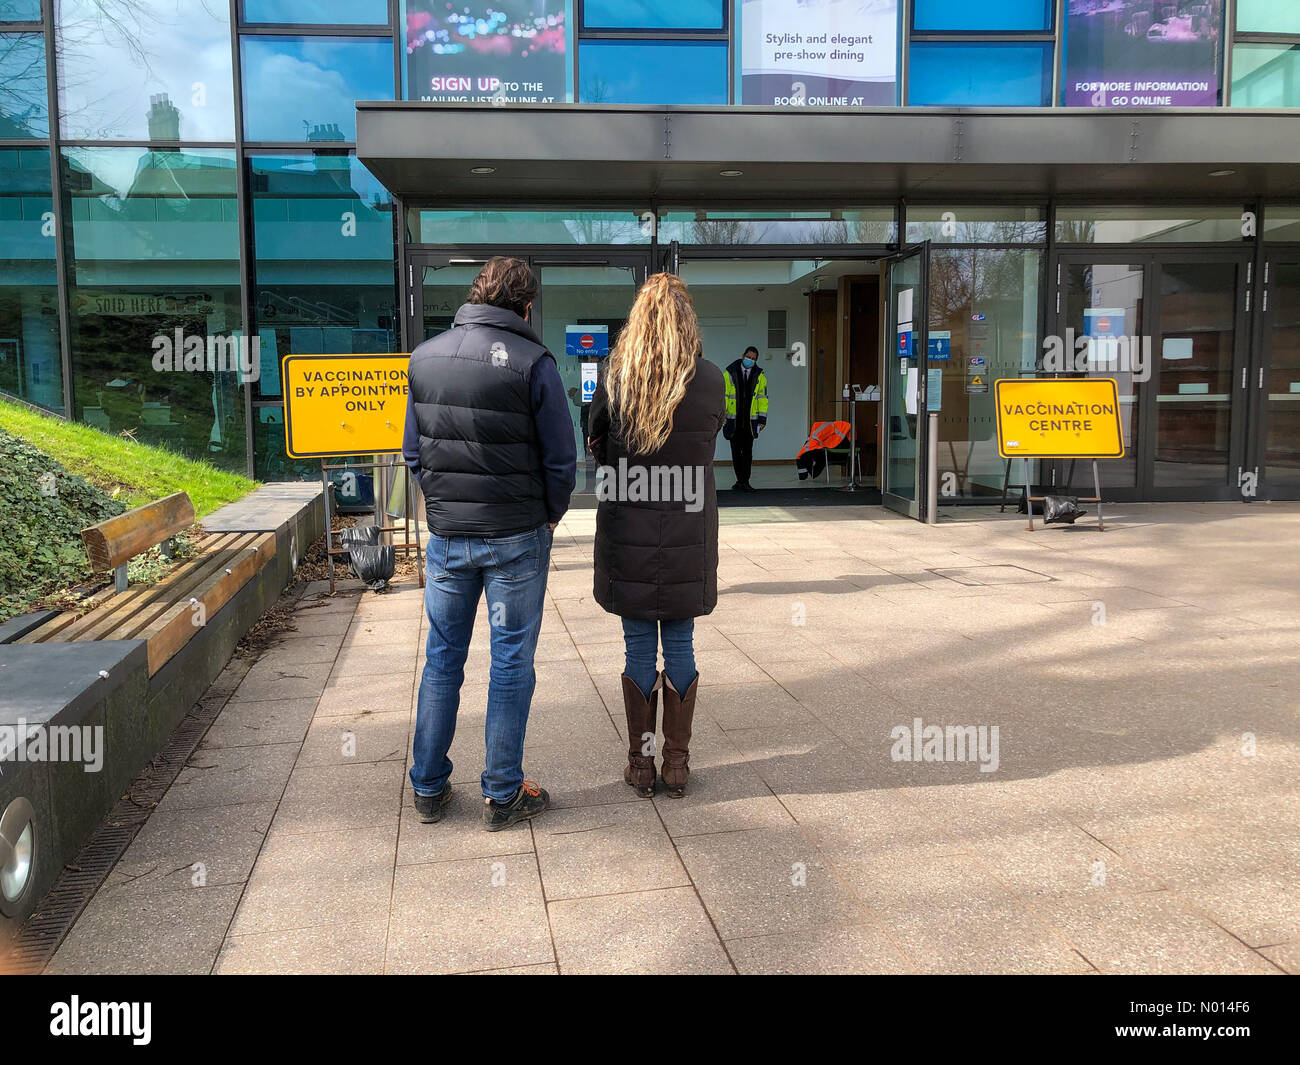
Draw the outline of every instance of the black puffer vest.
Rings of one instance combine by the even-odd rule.
[[[481,304],[465,304],[458,310],[453,328],[418,345],[409,362],[409,385],[419,432],[420,477],[429,528],[440,536],[502,537],[535,528],[548,520],[544,482],[531,397],[531,374],[539,359],[552,357],[523,319],[509,310]]]
[[[602,498],[598,504],[594,550],[594,598],[605,610],[624,618],[666,620],[693,618],[710,614],[717,602],[718,516],[713,463],[716,437],[724,422],[724,381],[719,367],[701,357],[681,403],[674,412],[671,434],[661,449],[652,455],[632,455],[618,431],[617,420],[611,414],[603,370],[592,403],[590,426],[594,453],[608,474],[625,468],[630,476],[639,468],[651,481],[666,471],[691,471],[697,509],[689,508],[685,499],[661,499]]]

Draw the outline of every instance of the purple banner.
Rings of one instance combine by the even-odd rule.
[[[1220,98],[1220,46],[1223,22],[1223,0],[1069,0],[1064,86],[1066,107],[1142,108],[1216,106]]]

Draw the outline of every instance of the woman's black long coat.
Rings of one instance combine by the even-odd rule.
[[[618,431],[617,417],[611,418],[603,371],[592,401],[589,422],[593,453],[601,467],[595,543],[594,596],[603,609],[624,618],[676,620],[708,615],[717,602],[718,518],[713,463],[715,440],[725,420],[722,370],[701,356],[683,399],[674,413],[672,433],[663,447],[649,456],[631,456]],[[649,485],[657,485],[660,499],[627,498],[630,494],[650,495]],[[680,488],[690,485],[690,497]]]

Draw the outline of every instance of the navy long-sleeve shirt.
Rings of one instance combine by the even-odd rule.
[[[561,520],[566,512],[576,483],[576,449],[568,401],[555,360],[547,355],[534,364],[530,380],[531,397],[546,494],[546,505],[549,521],[553,523]],[[409,392],[403,442],[403,458],[417,479],[420,472],[418,427],[413,409],[413,400]]]

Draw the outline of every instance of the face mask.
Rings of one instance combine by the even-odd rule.
[[[742,357],[742,365],[747,369],[752,368],[755,364],[755,359],[748,357]]]

